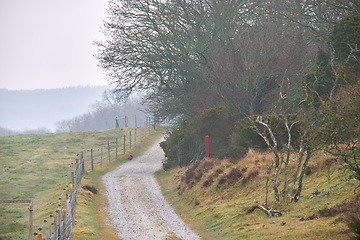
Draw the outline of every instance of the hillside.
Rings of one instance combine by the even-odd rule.
[[[163,187],[164,195],[181,216],[188,221],[192,227],[198,231],[204,239],[350,239],[352,235],[347,224],[348,215],[360,216],[360,204],[359,191],[354,191],[359,183],[355,180],[348,180],[348,173],[341,170],[341,166],[332,158],[322,153],[317,154],[310,164],[306,172],[303,191],[299,202],[295,203],[289,199],[279,204],[274,204],[271,183],[269,188],[268,207],[277,210],[281,210],[282,216],[269,217],[266,213],[254,207],[254,200],[262,204],[265,200],[265,186],[267,175],[267,171],[273,157],[267,153],[260,153],[250,150],[246,157],[239,161],[220,160],[214,159],[200,161],[187,167],[158,172],[157,177]]]

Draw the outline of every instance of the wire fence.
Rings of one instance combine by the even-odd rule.
[[[96,169],[101,168],[107,164],[111,163],[112,159],[118,159],[119,156],[124,155],[131,149],[135,147],[136,145],[140,143],[154,131],[154,128],[129,128],[129,131],[121,137],[106,141],[101,144],[96,148],[89,149],[83,152],[85,156],[85,165],[87,171],[93,171]]]
[[[32,204],[32,200],[26,200],[31,202],[28,240],[33,240],[35,236],[39,240],[55,240],[72,239],[75,220],[75,216],[77,201],[77,196],[78,190],[81,186],[81,182],[82,178],[86,172],[91,172],[104,167],[114,161],[122,157],[138,144],[149,138],[148,138],[154,131],[156,127],[143,128],[130,128],[124,129],[124,135],[118,138],[105,140],[96,144],[99,147],[86,150],[77,154],[75,162],[71,164],[71,174],[66,174],[66,186],[60,197],[58,197],[57,208],[54,214],[50,215],[51,220],[45,220],[40,227],[33,227],[32,218],[33,213]],[[17,201],[13,200],[0,200],[0,202],[8,203]],[[68,185],[68,177],[72,177],[70,182]],[[127,158],[132,159],[131,154]]]
[[[56,240],[61,239],[71,239],[73,235],[73,229],[75,221],[75,216],[77,201],[77,191],[81,184],[82,177],[84,176],[85,170],[85,162],[83,154],[81,153],[80,160],[76,159],[75,172],[72,172],[72,183],[70,187],[70,194],[66,194],[66,209],[64,210],[59,206],[54,216],[54,222],[52,226],[52,224],[46,229],[45,234],[45,239]],[[43,239],[42,234],[38,234],[38,240]]]
[[[72,239],[75,220],[75,211],[77,203],[77,192],[81,184],[81,180],[84,175],[85,171],[93,171],[97,168],[102,168],[105,164],[109,164],[113,160],[117,160],[120,154],[125,155],[128,151],[153,133],[155,129],[149,128],[134,128],[129,130],[128,134],[123,135],[121,144],[118,137],[112,141],[108,140],[106,144],[107,149],[101,148],[87,150],[86,153],[89,153],[86,158],[84,152],[79,154],[80,158],[76,158],[75,168],[75,172],[71,172],[72,183],[70,186],[70,194],[66,194],[66,208],[63,209],[59,206],[54,217],[53,215],[54,221],[45,231],[45,240],[55,240]],[[39,240],[43,239],[42,234],[37,233]]]

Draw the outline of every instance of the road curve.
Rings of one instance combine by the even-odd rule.
[[[154,145],[144,154],[120,166],[115,170],[104,175],[102,179],[106,189],[106,196],[108,200],[108,213],[111,219],[112,224],[117,231],[120,238],[126,240],[147,240],[145,239],[153,240],[164,239],[175,236],[180,239],[189,240],[195,240],[200,239],[175,213],[169,204],[167,203],[162,194],[159,186],[154,176],[154,172],[162,167],[162,159],[164,159],[164,154],[159,145],[160,141]]]

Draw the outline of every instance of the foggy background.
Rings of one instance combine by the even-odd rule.
[[[0,136],[19,134],[39,134],[53,132],[68,132],[87,131],[111,129],[116,127],[116,123],[115,118],[118,118],[119,127],[125,127],[125,115],[127,118],[127,126],[145,126],[146,116],[140,95],[133,95],[126,101],[119,101],[117,95],[110,86],[99,86],[97,87],[74,87],[43,90],[10,90],[0,89]]]
[[[96,58],[97,48],[94,41],[102,41],[104,37],[101,31],[106,15],[108,1],[66,0],[59,1],[37,0],[13,0],[9,1],[0,0],[0,131],[0,135],[6,135],[20,133],[40,133],[57,131],[65,128],[57,123],[66,120],[70,127],[70,119],[77,118],[77,122],[87,114],[95,115],[94,105],[101,103],[104,90],[110,89],[105,75],[99,66]],[[99,124],[98,129],[105,128]],[[91,129],[96,129],[93,123]],[[68,127],[69,132],[74,130]],[[112,119],[108,121],[116,121]]]

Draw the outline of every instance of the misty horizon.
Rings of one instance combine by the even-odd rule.
[[[108,86],[78,86],[76,87],[67,87],[48,89],[18,90],[0,89],[0,127],[13,131],[24,131],[45,128],[55,132],[55,124],[61,120],[70,119],[88,112],[90,108],[96,101],[100,101],[103,93],[105,90],[111,88]]]

